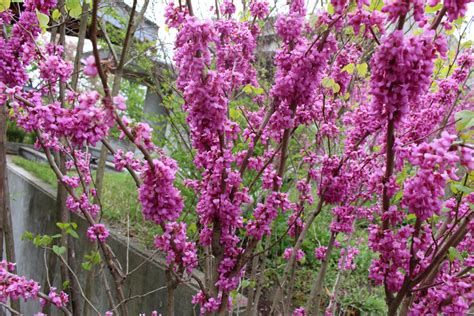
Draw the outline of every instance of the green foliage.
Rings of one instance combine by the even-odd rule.
[[[79,236],[76,231],[77,228],[77,224],[73,222],[71,223],[56,223],[57,226],[63,231],[67,234],[72,236],[74,238],[78,239],[79,237]]]
[[[27,133],[22,129],[17,126],[15,122],[11,120],[7,120],[7,141],[12,142],[24,143],[29,144],[33,144],[34,142],[34,138],[33,134],[29,133]]]
[[[0,0],[0,12],[2,12],[8,9],[9,9],[11,2],[10,0]]]
[[[43,33],[46,32],[47,27],[50,19],[49,20],[49,15],[43,13],[37,10],[36,9],[36,14],[38,19],[40,28],[41,28]]]
[[[32,232],[28,231],[25,231],[22,236],[20,240],[28,240],[32,242],[36,247],[45,248],[52,246],[55,253],[60,251],[61,253],[62,249],[56,248],[57,246],[52,244],[56,241],[54,240],[61,238],[61,234],[49,235],[42,235],[38,234],[35,236]]]
[[[381,287],[372,287],[368,279],[368,270],[375,255],[367,248],[367,239],[366,222],[359,221],[355,232],[350,241],[338,237],[337,239],[343,248],[349,244],[358,248],[360,252],[355,258],[357,269],[353,271],[342,271],[342,281],[339,288],[337,305],[340,314],[356,312],[381,315],[386,313],[386,306]],[[330,232],[328,228],[331,222],[330,207],[324,209],[310,228],[307,236],[302,246],[306,260],[298,265],[296,272],[295,289],[293,300],[295,307],[304,305],[309,294],[312,283],[319,269],[321,263],[314,256],[314,247],[327,245],[330,237]],[[283,251],[288,247],[293,247],[294,240],[285,237],[272,249],[268,261],[270,266],[265,274],[265,286],[271,288],[276,283],[276,279],[284,270],[286,262],[282,257]],[[331,255],[325,283],[329,291],[334,283],[339,271],[337,264],[340,257],[340,248],[335,248]],[[288,230],[287,218],[288,214],[278,216],[274,226],[275,231],[271,242],[277,241]],[[323,291],[323,300],[329,301],[328,291]],[[308,207],[306,214],[310,213],[312,209]]]
[[[82,7],[81,0],[66,0],[65,2],[65,6],[67,11],[70,16],[77,19],[78,18],[79,18],[82,12]]]
[[[87,271],[91,270],[93,266],[99,265],[101,261],[101,257],[99,252],[97,251],[91,251],[90,253],[85,255],[84,258],[84,260],[81,265],[83,269]]]

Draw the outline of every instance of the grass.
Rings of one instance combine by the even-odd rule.
[[[128,173],[106,172],[104,179],[104,187],[101,201],[102,207],[102,215],[105,220],[111,224],[115,224],[122,229],[126,229],[128,221],[129,223],[130,235],[138,239],[147,247],[151,246],[153,241],[153,236],[160,232],[161,228],[154,224],[146,221],[143,218],[140,205],[138,201],[138,193],[135,183]],[[48,164],[31,161],[18,156],[12,157],[12,162],[30,172],[43,181],[57,189],[57,181],[56,176]],[[95,177],[94,171],[92,176]]]

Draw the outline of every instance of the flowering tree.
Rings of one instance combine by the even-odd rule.
[[[248,278],[265,268],[265,256],[281,239],[289,239],[293,246],[282,253],[287,261],[274,291],[271,314],[315,315],[336,313],[338,278],[332,294],[326,299],[323,290],[331,256],[339,249],[338,270],[357,270],[354,259],[360,252],[350,240],[356,231],[367,230],[368,236],[366,243],[375,256],[370,269],[369,280],[384,289],[388,314],[465,314],[474,302],[474,246],[473,177],[473,128],[472,95],[468,83],[474,56],[461,37],[454,57],[448,53],[449,34],[465,13],[469,1],[389,1],[381,7],[367,1],[332,1],[327,11],[318,13],[310,24],[303,0],[289,1],[288,12],[277,16],[273,27],[281,44],[274,57],[275,75],[271,84],[265,86],[255,67],[258,38],[270,10],[267,1],[252,0],[239,19],[233,2],[226,0],[214,10],[218,19],[202,20],[194,16],[191,2],[168,5],[165,14],[167,24],[177,32],[173,61],[177,69],[176,92],[182,98],[194,154],[194,163],[201,174],[184,182],[197,196],[198,238],[194,241],[187,233],[187,225],[180,216],[185,203],[174,182],[180,166],[152,141],[152,129],[146,123],[129,120],[125,115],[126,100],[109,89],[107,68],[101,63],[97,43],[97,20],[98,0],[93,0],[91,30],[94,57],[84,60],[83,75],[100,77],[101,91],[80,91],[68,85],[73,66],[62,58],[62,47],[53,43],[40,45],[37,38],[56,5],[55,1],[26,0],[18,17],[5,7],[0,15],[4,28],[0,42],[0,104],[10,109],[10,116],[20,127],[37,134],[36,146],[44,151],[58,179],[68,191],[67,208],[82,215],[90,225],[86,237],[98,245],[103,259],[113,278],[117,304],[109,308],[127,316],[126,297],[123,282],[127,277],[107,244],[108,230],[100,220],[101,204],[93,202],[96,194],[90,168],[90,155],[84,148],[102,142],[114,156],[117,170],[126,168],[136,182],[144,218],[161,227],[154,244],[166,257],[168,282],[168,315],[173,315],[173,289],[192,278],[201,286],[192,303],[199,304],[201,313],[221,315],[232,309],[234,291]],[[326,245],[313,245],[314,254],[320,262],[303,308],[292,303],[297,263],[306,255],[301,247],[322,213],[331,213],[330,238]],[[67,311],[67,295],[55,293],[41,296],[24,279],[11,275],[4,262],[5,285],[21,284],[21,294],[2,288],[2,298],[42,297]],[[138,148],[139,155],[113,150],[106,138],[114,125]],[[280,215],[287,221],[287,230],[274,243],[270,236]],[[66,169],[77,171],[72,177],[60,169],[52,155],[59,152],[67,156]],[[27,90],[31,64],[39,68],[39,84]],[[258,304],[258,293],[248,291],[248,312],[252,312]],[[247,95],[248,104],[236,107],[235,102]],[[197,267],[205,272],[202,280],[192,273]]]

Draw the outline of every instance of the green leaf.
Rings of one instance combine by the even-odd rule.
[[[89,271],[91,270],[92,266],[93,265],[89,262],[83,262],[81,265],[84,270]]]
[[[22,234],[21,239],[22,241],[27,239],[28,240],[32,241],[34,237],[33,233],[29,231],[26,231]]]
[[[434,13],[440,10],[442,7],[443,6],[441,2],[436,5],[434,6],[428,6],[428,4],[425,8],[425,12],[428,13]]]
[[[248,84],[243,87],[243,91],[248,94],[251,94],[253,90],[252,89],[253,86],[250,84]]]
[[[355,65],[352,63],[351,63],[347,65],[342,68],[341,72],[344,72],[345,71],[349,73],[349,74],[353,74],[353,73],[355,69]]]
[[[71,225],[68,223],[63,223],[59,222],[55,224],[57,225],[56,226],[62,230],[63,230],[69,227]]]
[[[456,126],[456,130],[459,132],[466,129],[469,129],[474,126],[474,112],[469,110],[465,110],[455,113]]]
[[[82,13],[82,8],[81,1],[79,0],[66,0],[65,6],[66,4],[66,9],[71,17],[75,18],[79,18]]]
[[[264,93],[264,89],[260,87],[254,87],[253,85],[249,84],[248,84],[243,87],[243,91],[247,94],[260,95]]]
[[[243,281],[242,279],[241,286],[241,287],[245,289],[247,287],[250,285],[250,281],[246,279],[244,279]]]
[[[39,25],[41,28],[43,32],[45,32],[48,26],[49,20],[49,16],[37,10],[36,9],[36,14],[38,19]]]
[[[424,30],[419,28],[413,31],[413,35],[418,36],[424,33]]]
[[[460,26],[461,26],[464,20],[464,17],[462,16],[460,17],[453,22],[455,24],[453,25]]]
[[[330,3],[328,3],[327,12],[332,15],[333,14],[335,13],[334,6]]]
[[[394,199],[394,203],[396,203],[402,199],[403,195],[403,192],[404,191],[400,190],[395,194]],[[413,214],[408,214],[411,215]]]
[[[91,258],[91,262],[94,264],[99,264],[101,261],[100,253],[97,251],[93,251],[95,252],[92,252]]]
[[[66,248],[64,246],[60,246],[54,245],[52,248],[53,252],[57,255],[60,256],[66,252]]]
[[[408,217],[406,217],[408,222],[412,222],[416,221],[416,215],[412,213],[411,213],[406,216]]]
[[[356,66],[358,74],[362,77],[365,77],[367,73],[368,69],[368,67],[367,63],[361,63],[363,64],[359,64]]]
[[[70,282],[71,281],[67,280],[63,282],[62,287],[63,290],[68,289],[70,286]]]
[[[326,77],[322,79],[321,83],[324,88],[332,88],[335,83],[335,82],[332,78]]]
[[[451,185],[451,189],[453,192],[454,193],[462,192],[466,194],[470,194],[470,193],[474,192],[474,189],[470,188],[459,183],[454,183]],[[454,187],[454,191],[453,189]],[[455,191],[457,192],[454,192]]]
[[[9,9],[11,2],[10,0],[0,0],[0,12],[7,11],[5,10]]]
[[[260,87],[256,88],[255,87],[254,92],[255,94],[260,95],[264,93],[264,89]]]
[[[384,5],[384,2],[381,0],[371,0],[369,8],[370,11],[376,11],[374,10],[381,11]]]
[[[456,248],[452,247],[450,248],[449,248],[447,256],[450,262],[452,262],[456,259],[461,259],[462,257]]]
[[[51,236],[47,235],[42,235],[44,236],[38,235],[33,239],[33,244],[38,247],[44,247],[48,246],[53,242],[53,238]]]
[[[75,230],[71,229],[69,229],[68,231],[67,229],[67,234],[71,235],[73,238],[78,239],[79,239],[79,236]]]
[[[51,16],[54,21],[58,21],[61,16],[61,14],[59,10],[57,9],[53,10],[53,11]]]
[[[462,44],[462,48],[464,49],[468,49],[472,47],[474,43],[474,41],[470,40],[467,41]]]

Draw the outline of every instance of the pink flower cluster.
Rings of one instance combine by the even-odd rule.
[[[371,61],[372,75],[371,80],[370,91],[374,98],[372,104],[373,112],[381,118],[394,118],[397,122],[408,113],[409,105],[417,102],[418,98],[426,91],[431,81],[431,75],[433,71],[433,61],[436,56],[433,44],[433,33],[427,32],[421,36],[405,38],[403,31],[397,30],[384,38],[381,45],[377,49]]]
[[[425,5],[426,1],[422,0],[412,0],[408,1],[400,0],[391,0],[385,1],[385,5],[382,9],[382,12],[387,13],[389,21],[394,22],[401,16],[406,16],[409,10],[413,8],[413,16],[414,20],[421,23],[421,25],[424,25],[426,19],[424,15]]]
[[[314,255],[316,259],[321,261],[325,259],[327,254],[327,247],[325,246],[321,246],[314,249]]]
[[[68,137],[72,144],[80,148],[85,145],[94,145],[107,135],[110,128],[114,123],[112,113],[106,108],[97,105],[100,99],[99,93],[95,91],[81,94],[77,97],[77,103],[75,102],[76,96],[70,93],[70,101],[74,104],[74,108],[63,108],[57,101],[48,105],[43,105],[39,96],[34,96],[35,104],[34,108],[27,106],[18,101],[13,104],[15,111],[15,117],[19,125],[28,131],[32,131],[36,129],[42,130],[47,133],[49,137],[59,138],[62,137]]]
[[[91,216],[95,218],[96,217],[100,210],[100,209],[99,205],[91,203],[87,194],[86,193],[82,193],[81,198],[80,196],[79,201],[76,201],[72,196],[68,196],[67,200],[66,201],[66,205],[70,211],[75,212],[88,212]]]
[[[409,312],[409,316],[422,315],[438,314],[441,312],[445,315],[464,315],[469,314],[470,306],[474,300],[474,274],[470,273],[462,277],[458,277],[448,274],[444,274],[438,278],[439,282],[434,286],[427,289],[425,295],[419,297],[415,296],[415,300]]]
[[[468,8],[468,4],[472,2],[472,0],[446,0],[442,3],[447,10],[447,12],[448,20],[452,22],[453,21],[461,17],[464,17],[466,13]],[[428,2],[430,6],[435,6],[441,1],[439,0],[432,0]]]
[[[120,149],[118,149],[116,153],[114,155],[114,161],[115,169],[118,171],[122,171],[127,165],[131,168],[136,171],[140,171],[142,168],[142,163],[140,159],[136,158],[135,157],[134,153],[129,151],[125,153]]]
[[[36,57],[37,50],[32,38],[36,38],[41,32],[36,12],[38,7],[43,13],[50,9],[56,3],[53,1],[46,1],[41,4],[37,1],[27,0],[23,2],[26,10],[22,12],[17,21],[13,24],[9,37],[0,36],[0,70],[0,83],[8,87],[20,86],[26,83],[28,79],[26,68]],[[13,13],[9,10],[0,13],[0,19],[3,25],[7,26],[12,23]]]
[[[167,26],[177,28],[184,22],[187,15],[188,15],[188,11],[186,6],[175,6],[174,2],[170,1],[166,7],[165,11],[165,15],[164,15],[166,19],[165,22]]]
[[[355,217],[355,212],[354,207],[350,206],[338,206],[333,208],[332,212],[333,214],[333,220],[330,225],[331,232],[336,233],[341,232],[346,234],[351,233],[354,229],[353,224]]]
[[[83,72],[86,76],[93,77],[97,76],[98,74],[98,70],[96,64],[95,58],[92,54],[91,56],[89,56],[85,59],[82,60],[85,66],[84,67]]]
[[[15,265],[4,260],[0,262],[0,302],[6,303],[8,299],[17,300],[22,297],[26,301],[30,299],[36,299],[40,289],[40,285],[35,281],[31,280],[27,280],[26,278],[12,274],[15,268]]]
[[[198,264],[198,260],[194,243],[188,241],[186,233],[186,224],[182,223],[171,222],[166,224],[164,233],[155,237],[154,243],[156,248],[162,251],[166,254],[166,261],[169,266],[174,267],[177,265],[182,265],[189,274]]]
[[[345,248],[341,249],[340,254],[340,258],[338,262],[338,268],[342,270],[354,270],[356,269],[356,265],[354,261],[354,257],[359,254],[360,250],[354,247],[348,247],[347,249]]]
[[[234,5],[232,0],[224,0],[220,7],[220,10],[223,15],[231,15],[235,13],[236,9],[235,5]]]
[[[403,271],[408,271],[408,265],[411,257],[410,253],[409,240],[414,230],[412,226],[407,225],[402,227],[396,231],[387,230],[383,231],[375,225],[369,226],[369,247],[374,251],[380,253],[380,258],[373,260],[369,272],[369,277],[378,285],[386,283],[389,290],[393,292],[398,292],[402,284],[404,277]]]
[[[61,56],[63,49],[59,46],[48,45],[46,53],[44,59],[41,59],[39,63],[40,77],[53,86],[57,83],[58,79],[63,83],[67,81],[70,77],[73,71],[73,67],[71,63],[64,60]]]
[[[445,193],[444,188],[448,179],[458,180],[456,173],[457,164],[460,162],[468,167],[473,166],[473,150],[469,148],[463,148],[462,153],[463,162],[458,155],[456,148],[452,146],[454,141],[457,137],[446,132],[442,132],[441,138],[434,140],[431,144],[423,143],[412,148],[411,154],[408,158],[411,164],[420,168],[417,174],[405,182],[402,205],[407,207],[410,213],[414,213],[421,221],[429,218],[434,214],[440,215],[442,203],[441,199]]]
[[[13,274],[15,267],[15,265],[4,260],[0,262],[0,302],[5,303],[10,299],[15,300],[22,298],[26,301],[32,299],[37,299],[40,291],[40,287],[39,283],[33,280],[28,280],[24,277]],[[48,296],[53,304],[58,307],[63,307],[67,305],[68,301],[68,295],[63,292],[57,293],[56,288],[52,287],[48,295]],[[40,298],[41,305],[44,306],[47,302]]]
[[[105,242],[105,241],[109,235],[109,231],[108,230],[105,226],[104,224],[93,224],[95,225],[89,227],[86,234],[90,241],[95,242],[93,241]]]
[[[285,260],[289,260],[291,257],[293,250],[293,248],[289,247],[284,250],[283,257]],[[305,256],[304,250],[298,249],[296,255],[296,262],[298,262],[302,261]]]
[[[365,26],[363,35],[370,38],[373,38],[373,35],[369,29],[378,30],[382,35],[385,31],[384,20],[385,22],[385,15],[379,11],[375,10],[371,12],[364,10],[358,10],[348,14],[349,20],[348,24],[353,27],[355,35],[359,35],[362,26]]]
[[[55,306],[59,308],[66,307],[69,301],[69,298],[67,294],[61,291],[58,295],[57,290],[55,287],[51,287],[49,294],[48,292],[48,297],[51,303],[55,305]],[[40,300],[40,305],[43,307],[49,302],[42,298]]]
[[[250,12],[253,17],[260,19],[262,19],[266,18],[269,13],[269,4],[267,1],[253,0],[250,4]]]
[[[217,311],[221,303],[222,298],[220,297],[215,298],[213,297],[207,298],[202,291],[199,291],[194,297],[193,295],[192,303],[195,304],[199,304],[201,305],[200,312],[201,315],[204,315]]]
[[[264,204],[259,203],[255,209],[253,214],[255,219],[249,221],[248,225],[246,226],[247,230],[247,234],[257,239],[261,239],[265,235],[269,235],[271,231],[271,224],[278,214],[278,208],[283,212],[290,209],[294,208],[294,204],[289,201],[287,193],[283,193],[273,192],[267,198]]]
[[[27,0],[29,1],[24,1],[24,4],[27,9],[33,11],[37,10],[43,13],[46,13],[55,6],[56,6],[57,2],[56,0]]]
[[[169,158],[164,157],[160,160],[155,159],[152,166],[146,164],[141,175],[143,182],[139,189],[139,199],[142,205],[143,214],[145,219],[160,224],[169,221],[175,221],[179,216],[184,206],[180,193],[173,185],[177,167],[175,161]]]

